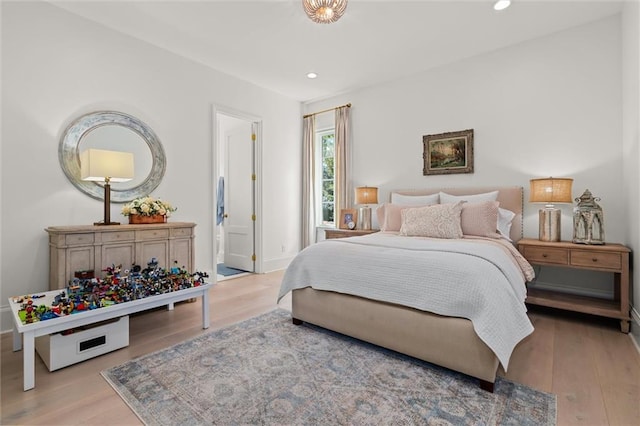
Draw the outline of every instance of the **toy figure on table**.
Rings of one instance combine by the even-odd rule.
[[[105,278],[82,278],[74,277],[69,283],[66,289],[58,294],[50,306],[41,305],[34,306],[37,295],[14,298],[14,302],[22,304],[18,313],[23,324],[27,324],[105,307],[166,293],[199,286],[205,283],[204,279],[209,274],[197,271],[191,275],[184,267],[178,267],[176,261],[170,271],[160,267],[156,258],[152,258],[144,269],[137,265],[132,265],[131,270],[122,271],[122,265],[108,267],[102,270],[106,273]]]

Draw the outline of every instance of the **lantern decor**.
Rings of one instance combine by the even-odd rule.
[[[594,198],[588,189],[579,198],[574,199],[578,203],[574,210],[574,228],[573,243],[601,245],[605,243],[605,237],[603,219],[603,211],[597,201],[601,201],[599,197]]]

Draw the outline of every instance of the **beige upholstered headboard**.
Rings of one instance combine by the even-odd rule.
[[[390,192],[406,195],[428,195],[438,193],[441,191],[453,195],[470,195],[490,192],[498,190],[498,200],[501,208],[508,209],[516,214],[513,220],[510,235],[513,242],[520,240],[523,236],[523,188],[518,186],[511,187],[470,187],[448,188],[433,188],[414,190],[394,190]]]

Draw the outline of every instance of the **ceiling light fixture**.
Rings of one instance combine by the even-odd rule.
[[[347,6],[347,0],[302,0],[303,6],[306,13],[311,20],[317,23],[324,23],[326,24],[335,22],[341,18],[345,11]]]
[[[307,78],[312,79],[318,78],[317,77],[318,75],[314,72],[310,72],[306,74]]]
[[[510,6],[511,2],[510,0],[498,0],[494,5],[494,9],[497,11],[503,10]]]

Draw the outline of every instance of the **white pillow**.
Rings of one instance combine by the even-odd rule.
[[[439,194],[423,195],[406,195],[395,193],[391,193],[391,203],[400,205],[427,206],[437,204],[440,202]]]
[[[512,241],[510,237],[510,231],[512,224],[512,222],[516,215],[515,213],[507,209],[499,208],[498,211],[498,216],[497,229],[499,234],[510,241]]]
[[[406,236],[418,236],[438,238],[462,238],[461,219],[462,202],[457,203],[432,205],[427,207],[409,208],[401,211],[402,219],[402,223],[399,234]]]
[[[498,190],[490,192],[478,194],[468,195],[453,195],[442,192],[439,193],[440,199],[440,203],[444,204],[447,203],[454,203],[458,201],[464,201],[476,203],[479,202],[492,201],[496,201],[498,196]]]

